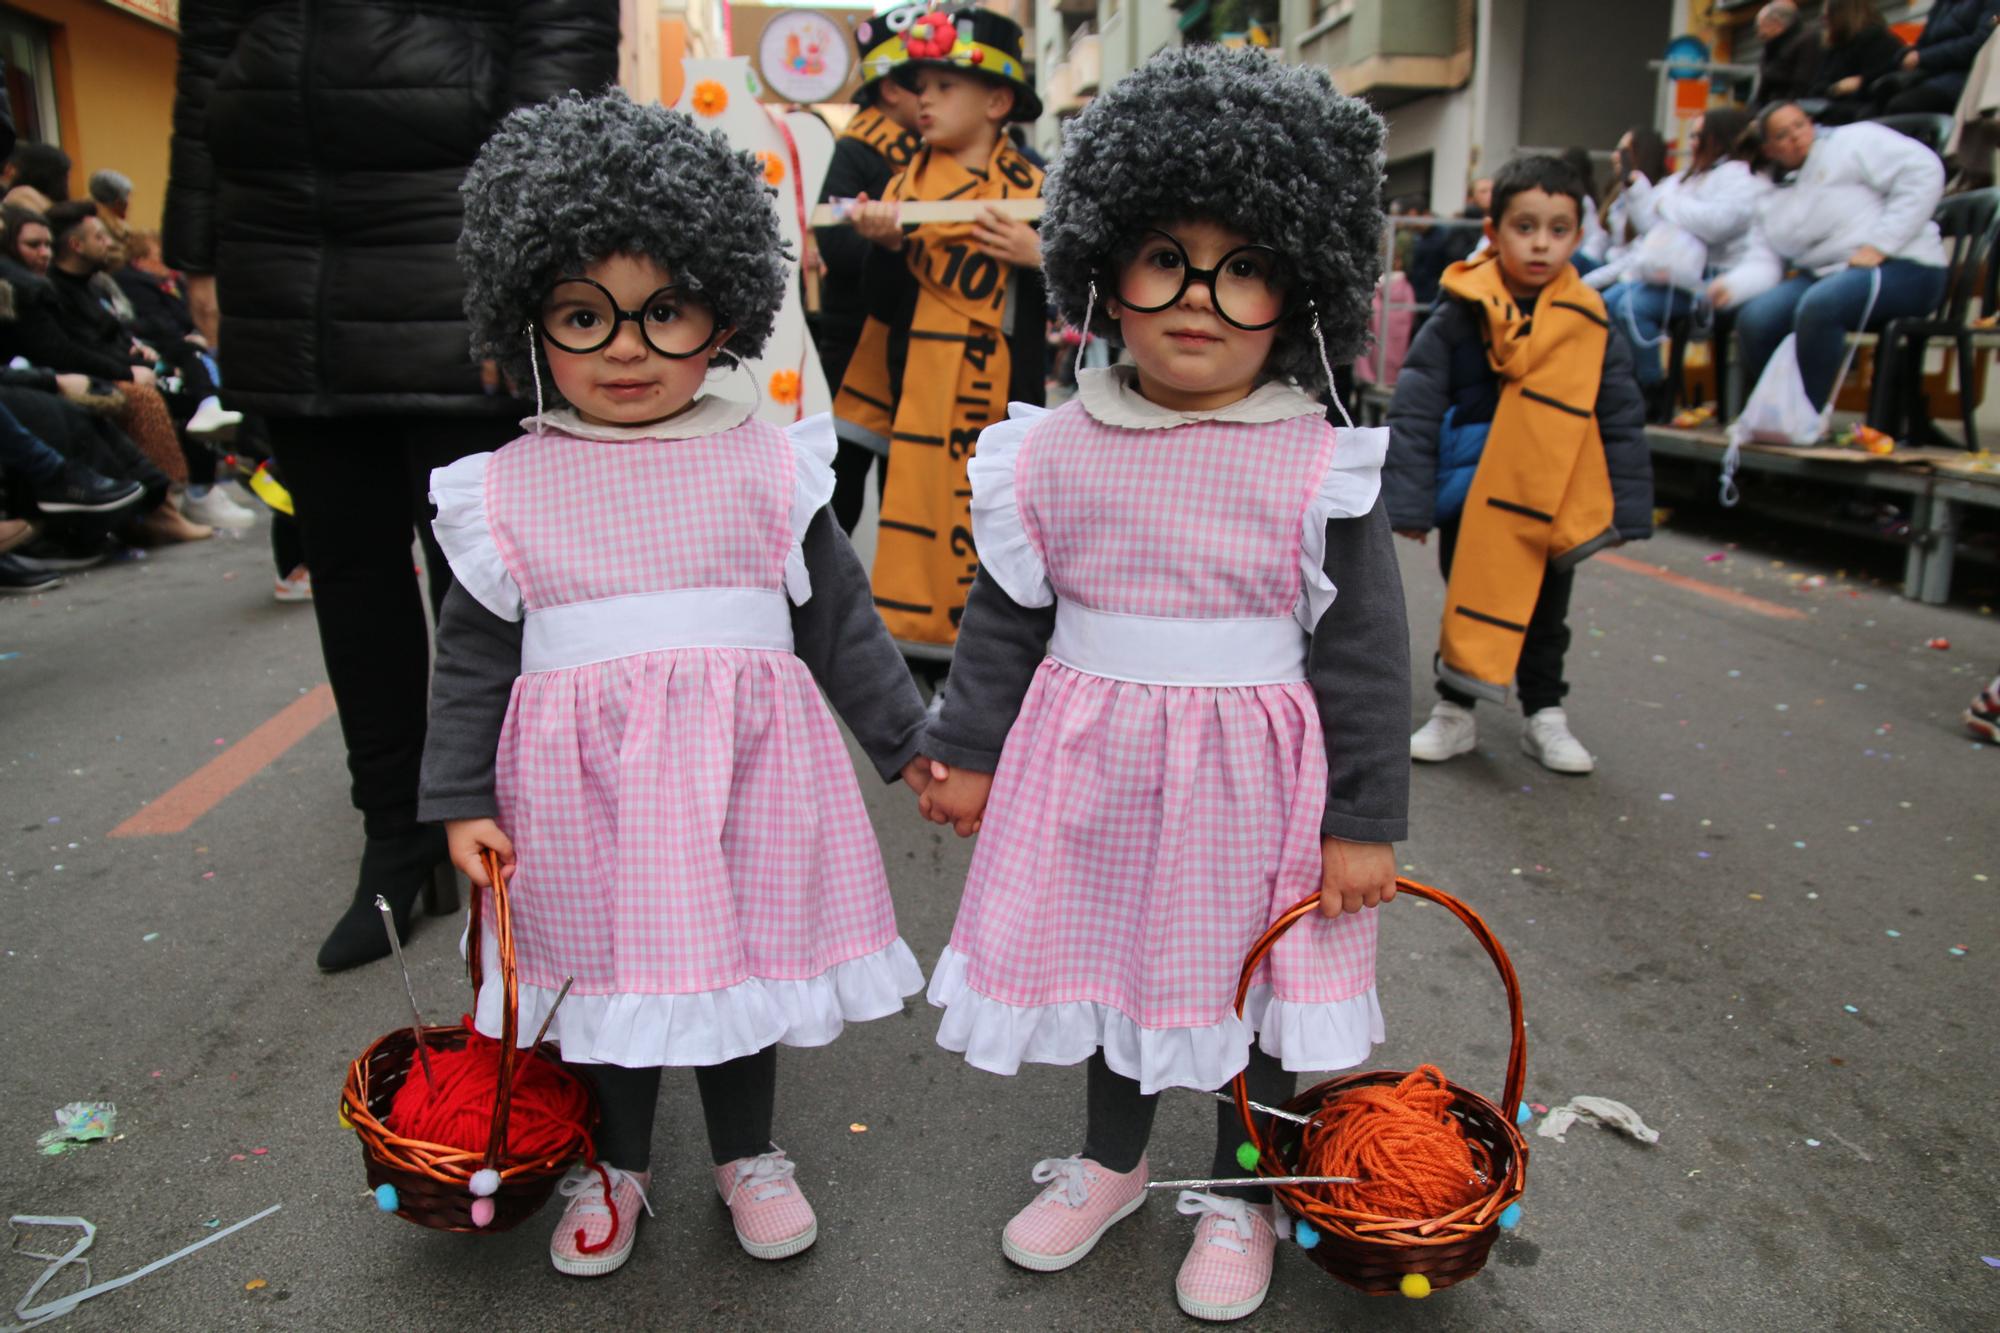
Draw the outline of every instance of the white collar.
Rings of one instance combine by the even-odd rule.
[[[667,420],[634,426],[597,425],[584,422],[572,408],[564,407],[546,412],[540,419],[540,430],[555,431],[580,439],[603,442],[690,439],[719,433],[742,424],[755,410],[755,404],[704,394],[678,415]],[[537,431],[537,418],[530,416],[521,422],[522,429],[532,434]]]
[[[1290,384],[1273,381],[1262,384],[1245,397],[1218,409],[1185,413],[1153,403],[1138,391],[1135,366],[1122,365],[1078,371],[1078,396],[1086,412],[1103,425],[1134,429],[1166,429],[1202,420],[1244,424],[1263,424],[1324,413],[1324,405]]]

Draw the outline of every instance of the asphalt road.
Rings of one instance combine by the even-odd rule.
[[[2000,659],[2000,627],[1977,607],[1919,608],[1866,581],[1673,532],[1625,554],[1685,582],[1592,560],[1577,584],[1571,718],[1601,766],[1584,780],[1546,774],[1517,751],[1518,717],[1488,709],[1479,753],[1415,775],[1411,874],[1459,893],[1487,916],[1519,967],[1530,1015],[1528,1100],[1549,1106],[1586,1093],[1627,1101],[1662,1135],[1650,1148],[1588,1125],[1533,1144],[1524,1218],[1479,1277],[1421,1303],[1352,1294],[1286,1246],[1259,1327],[1274,1329],[1964,1329],[2000,1326],[2000,1217],[1994,1033],[2000,861],[1991,809],[2000,754],[1969,743],[1956,715]],[[740,1254],[710,1189],[691,1078],[669,1077],[655,1157],[655,1209],[624,1272],[594,1283],[557,1277],[543,1258],[552,1210],[503,1236],[433,1234],[376,1212],[334,1108],[346,1061],[403,1017],[402,990],[388,965],[325,978],[311,956],[350,891],[359,842],[334,723],[321,724],[183,833],[112,839],[110,830],[323,681],[310,609],[273,604],[261,533],[99,569],[47,596],[0,602],[0,1062],[0,1200],[10,1212],[83,1215],[101,1228],[90,1257],[99,1280],[127,1272],[276,1202],[283,1211],[52,1325],[82,1329],[1167,1328],[1183,1324],[1170,1289],[1189,1229],[1161,1197],[1068,1274],[1030,1276],[1001,1259],[998,1230],[1031,1193],[1030,1164],[1078,1147],[1083,1083],[1074,1069],[992,1078],[940,1050],[922,1001],[823,1050],[783,1053],[778,1130],[822,1219],[817,1248],[776,1266]],[[1468,935],[1437,908],[1404,901],[1385,909],[1379,965],[1389,1068],[1428,1062],[1496,1096],[1506,1042],[1498,982]],[[902,793],[868,783],[907,938],[927,965],[946,939],[969,847],[915,820]],[[1213,1104],[1169,1093],[1152,1152],[1156,1174],[1200,1174]],[[431,921],[410,942],[419,995],[435,1017],[466,1004],[453,927]],[[120,1137],[57,1157],[36,1149],[54,1107],[80,1098],[115,1101]],[[1403,548],[1421,661],[1441,602],[1429,552]],[[41,1264],[0,1256],[0,1294],[11,1309]]]

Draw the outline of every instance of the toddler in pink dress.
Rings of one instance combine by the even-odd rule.
[[[970,478],[980,564],[942,703],[922,748],[940,762],[922,804],[930,818],[982,833],[952,936],[929,984],[943,1043],[979,1068],[1010,1075],[1025,1061],[1089,1065],[1082,1151],[1038,1162],[1032,1176],[1048,1187],[1005,1227],[1005,1256],[1037,1272],[1069,1267],[1146,1198],[1148,1134],[1161,1088],[1219,1089],[1246,1067],[1252,1098],[1270,1105],[1291,1095],[1296,1072],[1356,1065],[1383,1036],[1374,987],[1375,906],[1394,895],[1393,842],[1406,835],[1409,664],[1400,578],[1378,490],[1387,430],[1335,429],[1318,395],[1362,343],[1379,229],[1381,121],[1313,70],[1209,46],[1161,53],[1073,120],[1048,183],[1042,233],[1048,287],[1064,316],[1122,340],[1133,364],[1080,372],[1077,398],[1052,412],[1021,406],[981,435]],[[1176,1287],[1181,1309],[1201,1319],[1241,1319],[1266,1297],[1276,1232],[1267,1190],[1183,1192],[1179,1208],[1200,1220]],[[1242,960],[1271,920],[1312,892],[1323,911],[1285,936],[1255,979],[1242,1020],[1232,1007]],[[1212,1177],[1239,1176],[1236,1110],[1220,1105]]]
[[[746,1252],[776,1260],[810,1247],[818,1228],[786,1155],[771,1142],[777,1044],[823,1046],[851,1022],[898,1013],[923,976],[898,933],[880,854],[823,687],[882,776],[923,790],[922,702],[873,608],[866,575],[829,512],[836,439],[825,415],[782,430],[752,417],[753,406],[701,392],[716,359],[756,353],[769,333],[789,275],[760,166],[678,114],[613,95],[564,99],[512,114],[483,150],[467,181],[463,259],[476,351],[537,388],[538,409],[519,440],[434,473],[435,530],[456,578],[442,617],[422,786],[423,817],[445,822],[454,861],[485,891],[482,850],[502,855],[511,886],[523,1042],[555,1011],[549,1036],[599,1087],[598,1160],[571,1172],[550,1258],[567,1275],[602,1276],[627,1261],[646,1199],[653,1120],[662,1066],[694,1066],[713,1154],[715,1184]],[[467,942],[490,960],[474,1020],[498,1036],[502,1000],[491,935]]]

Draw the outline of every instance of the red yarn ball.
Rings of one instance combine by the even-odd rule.
[[[501,1044],[474,1031],[468,1015],[466,1040],[460,1049],[427,1048],[434,1086],[426,1079],[423,1061],[413,1056],[407,1078],[394,1097],[385,1124],[402,1138],[473,1152],[483,1152],[487,1146],[498,1088]],[[510,1159],[555,1157],[573,1150],[579,1139],[588,1139],[589,1096],[581,1081],[557,1064],[533,1052],[522,1051],[517,1057],[504,1153]]]

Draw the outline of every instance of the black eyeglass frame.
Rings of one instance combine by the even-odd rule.
[[[602,284],[586,277],[571,277],[556,280],[545,294],[536,315],[536,327],[555,349],[575,355],[588,355],[602,350],[615,340],[622,325],[629,321],[637,325],[643,342],[655,354],[674,360],[690,359],[710,349],[730,325],[722,310],[703,299],[697,289],[686,283],[668,284],[650,293],[636,310],[625,310]],[[569,345],[548,328],[546,310],[557,288],[574,283],[587,284],[601,293],[612,314],[609,328],[601,340],[587,347]],[[709,334],[700,345],[686,352],[670,352],[661,348],[648,336],[644,314],[664,292],[692,298],[711,309],[715,322]]]
[[[1224,308],[1217,289],[1219,275],[1237,255],[1253,251],[1273,256],[1273,273],[1285,272],[1290,266],[1284,255],[1274,247],[1258,244],[1239,246],[1226,253],[1212,268],[1200,269],[1193,265],[1184,245],[1170,233],[1154,228],[1141,232],[1132,254],[1134,261],[1148,236],[1158,236],[1169,242],[1179,254],[1183,264],[1183,280],[1171,299],[1156,305],[1142,306],[1126,299],[1119,278],[1123,267],[1113,255],[1113,266],[1107,274],[1107,284],[1122,305],[1135,312],[1149,314],[1168,309],[1179,303],[1191,285],[1199,281],[1209,286],[1212,306],[1223,321],[1243,331],[1259,331],[1273,327],[1282,322],[1288,312],[1289,293],[1275,318],[1259,324],[1245,324],[1231,317]]]

